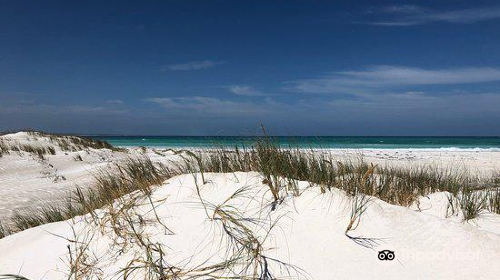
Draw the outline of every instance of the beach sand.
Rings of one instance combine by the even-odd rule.
[[[203,199],[209,205],[219,205],[243,187],[247,192],[246,198],[231,199],[228,206],[238,209],[247,219],[263,221],[249,226],[260,240],[274,276],[308,279],[494,279],[500,275],[500,214],[486,213],[468,222],[463,222],[459,213],[450,216],[447,210],[448,201],[446,193],[435,193],[420,199],[419,207],[402,207],[389,204],[376,198],[372,198],[359,226],[346,235],[352,199],[338,189],[321,196],[317,189],[308,188],[309,182],[299,182],[302,196],[286,198],[274,212],[266,208],[272,198],[260,174],[253,172],[237,172],[224,174],[204,174],[207,183],[203,184],[200,175],[181,175],[168,180],[154,191],[155,212],[147,202],[133,210],[150,218],[155,214],[176,234],[166,234],[158,224],[150,224],[143,229],[154,241],[166,245],[169,263],[181,267],[195,267],[218,263],[228,256],[229,244],[219,220],[214,220],[214,208],[204,208],[200,203],[196,186],[200,186]],[[94,173],[100,169],[112,168],[115,163],[123,162],[130,156],[146,154],[154,161],[170,164],[183,160],[178,154],[162,149],[131,149],[127,152],[102,149],[68,152],[56,147],[56,155],[45,155],[43,160],[25,152],[14,152],[0,156],[0,220],[5,221],[16,211],[48,204],[62,203],[76,186],[91,187]],[[0,239],[0,274],[20,274],[31,279],[67,279],[69,263],[68,248],[74,248],[74,232],[93,237],[87,240],[97,261],[93,264],[93,268],[109,278],[114,275],[141,250],[133,245],[115,260],[108,250],[114,241],[108,235],[113,233],[91,225],[87,216],[39,226]],[[403,167],[430,165],[445,169],[464,168],[484,178],[500,173],[500,152],[486,151],[402,150],[318,150],[317,153],[330,153],[339,158],[362,159],[376,164]],[[34,138],[25,132],[0,137],[5,142],[46,146],[50,141],[41,137]],[[377,258],[380,250],[390,250],[396,253],[395,261],[382,261]],[[83,161],[74,159],[79,155]],[[270,260],[279,260],[282,264]]]
[[[226,202],[226,207],[234,207],[244,214],[246,219],[255,221],[247,225],[262,242],[262,250],[268,261],[268,268],[274,277],[293,279],[496,279],[500,271],[498,264],[500,257],[500,230],[494,226],[500,222],[500,215],[492,215],[466,223],[430,213],[416,211],[405,207],[391,205],[377,199],[371,201],[358,227],[346,235],[345,231],[349,221],[350,200],[342,191],[335,191],[321,196],[317,189],[307,189],[308,182],[299,182],[300,187],[305,190],[300,197],[289,198],[278,206],[277,210],[270,212],[268,207],[260,208],[272,199],[259,174],[254,172],[223,174],[205,173],[205,179],[209,182],[200,186],[203,199],[207,205],[219,205]],[[88,243],[86,262],[100,275],[120,277],[120,269],[142,252],[135,241],[122,253],[118,255],[112,249],[121,246],[114,243],[113,232],[109,227],[104,236],[100,228],[81,218],[68,221],[52,223],[23,231],[0,240],[0,273],[18,273],[31,279],[67,279],[70,260],[68,250],[78,248],[74,241]],[[156,211],[146,202],[138,206],[133,213],[147,213],[142,219],[153,219],[153,212],[175,234],[164,234],[165,230],[157,224],[137,228],[144,235],[148,234],[155,244],[164,244],[168,264],[192,269],[217,264],[232,256],[233,250],[220,222],[209,217],[216,217],[213,207],[206,210],[201,205],[195,187],[202,179],[199,173],[196,178],[192,175],[180,175],[169,180],[152,195]],[[242,187],[246,190],[246,195],[258,199],[250,200],[239,198],[224,202]],[[378,252],[388,250],[395,252],[395,259],[391,261],[378,260]],[[432,197],[431,203],[436,208],[442,207],[445,201]],[[137,275],[131,279],[143,279]]]
[[[0,136],[5,143],[27,144],[36,146],[53,145],[57,151],[56,155],[45,155],[43,162],[37,157],[25,152],[5,154],[0,159],[0,197],[5,198],[0,201],[0,219],[7,219],[16,211],[22,211],[27,207],[35,207],[53,203],[64,203],[70,193],[78,186],[84,188],[89,187],[93,181],[93,177],[98,170],[111,168],[117,163],[125,161],[128,157],[136,155],[146,155],[154,161],[161,162],[167,165],[184,160],[169,149],[153,149],[129,148],[127,153],[105,149],[90,149],[74,152],[63,151],[56,145],[51,144],[47,137],[34,137],[24,132]],[[364,161],[382,166],[408,167],[429,166],[449,170],[467,170],[474,176],[489,178],[493,176],[500,176],[500,151],[475,150],[409,149],[366,149],[360,150],[350,149],[315,150],[316,153],[330,154],[340,160],[358,160],[362,157]],[[76,160],[77,155],[81,157],[82,161]]]

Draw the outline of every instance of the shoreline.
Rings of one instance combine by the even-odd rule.
[[[293,150],[295,149],[307,151],[379,151],[411,151],[434,152],[442,151],[449,152],[500,152],[500,147],[491,147],[487,148],[477,147],[472,148],[450,147],[433,148],[421,147],[414,147],[392,148],[377,148],[373,147],[361,148],[354,148],[350,147],[346,148],[328,148],[306,147],[294,147],[280,146],[281,149],[286,150]],[[125,148],[130,149],[139,148],[164,149],[181,150],[183,149],[188,150],[205,151],[210,150],[225,149],[230,150],[235,149],[235,146],[223,146],[217,147],[216,145],[212,146],[203,147],[197,146],[165,146],[147,145],[143,146],[139,145],[112,145],[119,148]],[[245,146],[243,148],[250,148],[253,146]],[[239,149],[242,147],[238,147]]]
[[[107,137],[96,137],[96,139],[107,141],[114,146],[125,147],[141,147],[139,146],[161,148],[184,149],[229,148],[248,148],[253,146],[259,141],[263,139],[267,139],[272,141],[283,148],[313,149],[318,150],[343,149],[361,149],[365,150],[378,149],[418,149],[441,150],[496,150],[500,151],[500,137],[394,137],[372,136],[361,137],[351,136],[338,137],[334,136],[324,136],[320,137],[312,136],[279,136],[275,137],[271,136],[205,136],[111,136]]]

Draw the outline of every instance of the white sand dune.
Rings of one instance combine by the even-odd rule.
[[[272,212],[268,205],[272,198],[258,173],[232,173],[228,174],[204,174],[208,183],[201,186],[201,196],[206,204],[220,205],[241,187],[246,189],[246,196],[229,200],[225,205],[236,207],[245,217],[258,220],[263,223],[251,226],[258,238],[263,241],[263,255],[294,266],[288,270],[272,261],[268,261],[274,277],[310,279],[496,279],[500,272],[500,231],[485,230],[476,226],[474,221],[463,223],[398,206],[390,205],[373,197],[357,229],[347,233],[352,237],[369,238],[372,248],[361,245],[345,235],[345,230],[349,220],[350,199],[339,190],[321,195],[316,187],[307,189],[308,182],[298,183],[304,191],[300,197],[289,196]],[[108,229],[104,238],[97,228],[86,222],[81,217],[73,220],[45,225],[23,231],[0,240],[0,273],[19,273],[31,279],[66,279],[68,271],[68,246],[75,246],[72,228],[89,238],[89,257],[99,259],[94,268],[109,277],[119,277],[120,271],[139,249],[134,245],[114,259],[107,249],[113,247],[110,237],[114,234]],[[175,234],[167,236],[156,223],[143,229],[153,240],[166,246],[165,256],[170,264],[188,268],[218,263],[232,255],[227,253],[227,237],[223,231],[221,222],[213,219],[215,210],[209,207],[207,215],[196,193],[196,182],[202,182],[199,173],[195,180],[193,175],[181,175],[167,181],[151,195],[156,204],[156,211],[161,220]],[[397,258],[392,261],[382,261],[377,258],[379,250],[393,250]],[[152,218],[151,205],[145,203],[133,211]],[[500,224],[500,215],[490,214],[489,219],[479,221],[486,225]],[[277,222],[266,238],[269,225]],[[133,279],[143,279],[137,275]],[[96,234],[90,239],[91,232]]]
[[[272,197],[258,173],[205,174],[206,184],[202,184],[202,176],[189,174],[171,178],[152,193],[155,209],[145,200],[130,210],[153,222],[144,224],[141,230],[152,242],[164,245],[167,263],[186,270],[209,266],[230,258],[233,247],[228,245],[228,237],[215,213],[215,206],[222,204],[238,211],[246,221],[259,221],[247,226],[262,244],[262,253],[267,259],[273,276],[286,279],[426,279],[497,279],[500,274],[500,214],[486,213],[464,224],[460,211],[450,216],[447,210],[447,193],[435,193],[419,199],[419,203],[408,208],[392,205],[375,198],[371,200],[359,226],[345,234],[349,219],[352,200],[338,189],[321,195],[317,188],[308,188],[309,182],[299,182],[303,194],[297,197],[289,196],[271,212]],[[44,161],[27,152],[14,152],[0,156],[0,220],[4,221],[17,211],[46,204],[61,203],[76,186],[91,187],[93,173],[102,168],[109,168],[131,156],[146,154],[154,161],[168,164],[182,159],[170,151],[131,149],[126,152],[90,148],[72,152],[64,151],[45,137],[34,137],[26,132],[0,136],[2,142],[17,145],[54,146],[56,155],[45,155]],[[116,233],[112,231],[110,221],[104,221],[100,227],[92,224],[87,215],[70,220],[38,226],[0,239],[0,274],[20,274],[31,279],[67,279],[74,251],[85,243],[89,244],[86,261],[92,266],[93,279],[119,278],[121,271],[129,261],[144,253],[137,243],[128,244],[126,249],[117,254]],[[500,172],[500,152],[488,151],[388,150],[363,150],[363,157],[367,161],[383,165],[411,166],[432,164],[441,168],[467,168],[472,174],[487,177]],[[359,156],[361,152],[352,150],[324,150],[342,158]],[[394,261],[380,261],[377,253],[382,250],[393,250],[396,257]],[[227,200],[233,193],[245,189],[243,195]],[[156,221],[156,217],[175,234],[170,234]],[[142,271],[128,279],[145,279]],[[109,209],[98,210],[99,216],[104,218]],[[231,271],[217,272],[218,276],[231,276]],[[196,190],[197,183],[201,190],[202,204]],[[82,161],[76,160],[81,155]]]
[[[36,207],[46,203],[61,203],[67,198],[69,193],[77,186],[84,188],[91,184],[94,173],[99,169],[111,167],[114,163],[118,163],[134,155],[145,154],[153,160],[167,164],[182,159],[169,151],[160,151],[148,148],[145,152],[138,149],[128,149],[128,153],[103,149],[90,149],[74,152],[63,151],[46,137],[29,135],[26,131],[0,136],[0,140],[12,145],[26,144],[34,146],[51,146],[55,148],[57,155],[46,155],[44,161],[39,160],[36,156],[25,152],[16,152],[3,155],[0,159],[0,197],[9,198],[0,200],[0,219],[6,219],[12,215],[14,211],[22,211],[27,207]],[[338,149],[318,151],[324,153],[330,153],[339,158],[349,158],[356,159],[361,156],[367,161],[382,165],[391,165],[403,167],[430,165],[445,169],[465,168],[475,175],[483,177],[500,176],[500,151],[477,151],[463,150],[457,151],[397,149],[393,150],[342,150]],[[79,155],[84,161],[74,160]]]
[[[34,136],[25,132],[0,136],[0,140],[9,146],[28,145],[36,147],[54,147],[56,155],[44,155],[44,160],[40,160],[37,156],[27,152],[11,152],[0,157],[0,198],[0,220],[8,220],[16,210],[21,212],[28,207],[35,207],[53,203],[63,203],[76,187],[87,188],[92,184],[94,175],[98,170],[110,168],[115,164],[125,161],[130,157],[145,154],[153,160],[160,160],[165,163],[179,158],[168,152],[164,153],[165,157],[160,156],[149,149],[144,153],[138,149],[129,149],[128,152],[114,151],[107,149],[99,149],[87,148],[72,152],[61,150],[57,143],[52,143],[46,136]],[[83,161],[77,160],[78,155]]]
[[[500,176],[500,150],[448,149],[365,149],[361,150],[349,149],[345,150],[339,149],[334,149],[327,152],[339,157],[352,158],[357,158],[362,157],[365,161],[375,163],[382,166],[389,165],[401,167],[429,166],[441,169],[454,170],[458,169],[462,170],[466,170],[473,175],[486,178],[493,176]]]

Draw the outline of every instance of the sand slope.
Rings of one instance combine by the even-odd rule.
[[[0,141],[10,146],[28,145],[35,147],[53,147],[56,155],[46,154],[42,160],[36,155],[22,151],[15,151],[3,154],[0,158],[0,202],[0,220],[6,221],[16,210],[21,212],[27,207],[36,207],[53,203],[63,203],[76,187],[87,188],[91,186],[94,174],[99,170],[110,168],[116,164],[125,161],[130,157],[146,155],[153,160],[168,163],[170,159],[175,160],[176,156],[167,152],[162,157],[151,150],[130,149],[126,152],[103,149],[86,148],[75,151],[64,151],[57,143],[51,142],[49,138],[39,135],[34,135],[24,132],[0,136]]]
[[[263,243],[263,253],[270,259],[275,259],[294,266],[287,268],[269,260],[273,276],[285,278],[316,279],[496,279],[500,273],[500,232],[490,227],[484,230],[473,223],[464,223],[403,207],[395,206],[373,198],[357,229],[348,233],[352,238],[345,235],[345,230],[348,223],[351,204],[350,199],[339,190],[320,194],[317,188],[308,188],[308,182],[299,182],[303,194],[298,197],[289,196],[271,212],[269,205],[272,198],[258,173],[231,173],[227,174],[205,174],[206,184],[201,184],[201,175],[181,175],[167,181],[153,193],[152,198],[161,221],[175,233],[169,235],[157,223],[146,226],[143,232],[149,234],[154,241],[165,245],[167,262],[185,268],[190,268],[217,263],[229,257],[231,250],[220,221],[213,220],[215,208],[203,207],[196,193],[196,183],[200,188],[205,205],[221,205],[238,190],[244,190],[243,194],[227,201],[224,205],[233,206],[247,218],[252,218],[261,222],[250,227]],[[79,242],[85,235],[90,241],[90,249],[99,260],[93,267],[107,279],[113,278],[140,249],[133,246],[115,258],[109,252],[113,233],[108,231],[104,234],[95,227],[87,223],[81,217],[73,220],[40,226],[0,239],[0,273],[19,273],[31,279],[66,279],[68,271],[68,244],[72,249],[75,244],[65,239],[75,240],[72,229],[79,234]],[[377,257],[378,250],[394,250],[397,259],[391,261],[380,261]],[[477,219],[484,226],[500,223],[499,215],[489,214],[487,220]],[[152,218],[151,206],[145,203],[133,210]],[[371,246],[362,246],[360,240],[355,243],[354,237],[371,238],[362,242]],[[433,207],[442,207],[437,198]],[[139,273],[134,279],[143,278]],[[270,225],[275,225],[268,233]]]
[[[447,193],[435,193],[419,199],[419,203],[407,208],[388,204],[376,198],[372,198],[356,229],[346,233],[353,201],[341,191],[335,190],[322,194],[307,182],[299,182],[301,196],[288,195],[272,212],[272,197],[259,173],[239,173],[205,174],[205,184],[200,174],[188,174],[174,177],[155,189],[152,195],[153,207],[147,200],[141,199],[136,206],[126,211],[133,217],[133,223],[153,244],[161,244],[165,250],[163,260],[185,272],[216,264],[233,257],[237,247],[224,230],[224,223],[217,209],[231,210],[262,245],[261,260],[265,257],[271,276],[288,279],[496,279],[500,273],[500,214],[486,213],[464,224],[460,212],[450,215],[447,210]],[[109,279],[123,276],[123,269],[134,259],[144,256],[144,250],[131,235],[125,238],[114,231],[109,216],[111,208],[96,211],[100,224],[93,223],[89,215],[33,228],[0,239],[0,274],[20,274],[31,279],[67,279],[76,252],[86,244],[85,259],[91,279]],[[90,148],[71,151],[64,150],[46,137],[21,132],[0,137],[3,142],[12,145],[52,146],[55,150],[55,155],[45,155],[42,159],[31,153],[21,151],[4,154],[0,159],[0,217],[3,222],[16,211],[48,204],[62,203],[76,186],[92,187],[93,173],[101,169],[108,169],[130,157],[146,155],[154,161],[169,164],[183,160],[180,155],[168,150],[134,148],[123,151]],[[465,167],[478,176],[488,177],[500,171],[500,152],[490,151],[384,150],[363,150],[363,157],[367,161],[383,165],[411,166],[431,164],[444,168]],[[241,272],[248,255],[230,270],[214,272],[213,276],[250,275],[254,270]],[[357,158],[361,151],[331,150],[318,152],[332,153],[340,158]],[[380,250],[395,251],[396,259],[392,261],[380,261],[377,256]],[[143,279],[146,271],[139,269],[128,279]],[[131,230],[121,216],[118,220],[121,228]],[[156,255],[152,257],[156,262],[161,257]],[[201,200],[197,193],[197,185],[200,190]],[[258,267],[257,272],[262,273],[262,267]],[[234,230],[240,227],[232,223]]]
[[[100,169],[106,169],[132,156],[146,155],[155,161],[167,164],[183,159],[171,151],[156,149],[149,149],[143,150],[139,148],[128,149],[128,152],[112,151],[108,149],[94,149],[90,148],[73,152],[64,151],[55,143],[51,142],[49,138],[40,135],[35,136],[26,132],[19,132],[0,136],[0,140],[10,145],[21,145],[25,144],[37,147],[54,147],[56,155],[44,155],[45,160],[40,160],[37,156],[26,152],[11,152],[0,157],[0,197],[5,198],[0,200],[0,219],[7,220],[16,211],[21,211],[27,207],[36,207],[46,203],[62,203],[76,186],[84,188],[89,187],[92,181],[93,173]],[[392,165],[403,167],[429,165],[444,169],[450,169],[465,168],[475,175],[489,178],[493,175],[500,176],[500,151],[448,150],[417,150],[405,149],[383,150],[318,150],[317,153],[330,153],[340,159],[356,159],[361,156],[367,161],[382,165]],[[77,155],[81,157],[83,161],[76,160]]]

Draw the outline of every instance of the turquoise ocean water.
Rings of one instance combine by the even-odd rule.
[[[284,147],[314,148],[333,149],[437,149],[456,150],[460,149],[491,150],[500,151],[500,137],[334,137],[326,136],[318,137],[303,136],[299,137],[273,137]],[[233,147],[251,146],[256,141],[257,137],[221,136],[212,137],[192,136],[92,136],[95,138],[107,141],[115,146],[122,147],[136,147],[140,146],[151,147],[180,148],[208,148],[216,146]]]

